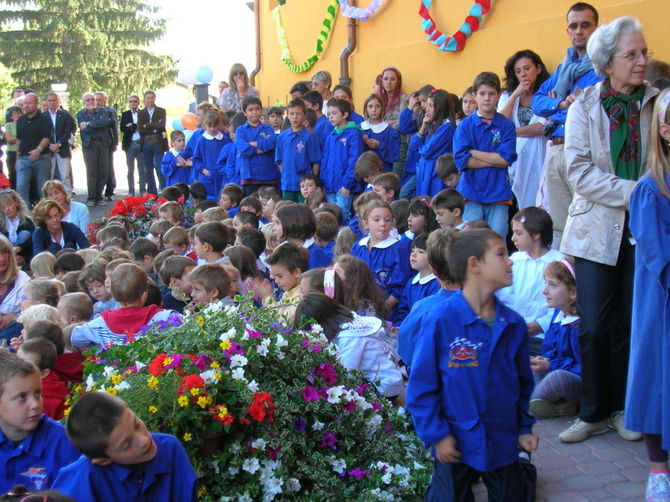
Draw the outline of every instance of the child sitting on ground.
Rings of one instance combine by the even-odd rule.
[[[339,232],[339,227],[337,219],[332,213],[321,209],[318,213],[315,213],[316,227],[314,235],[314,241],[313,252],[320,252],[323,257],[320,261],[325,266],[329,266],[332,264],[335,241]]]
[[[163,238],[163,243],[166,250],[174,250],[177,256],[185,256],[193,260],[197,260],[197,256],[194,251],[190,251],[190,243],[188,233],[188,231],[182,227],[176,226],[166,232]]]
[[[43,405],[40,393],[42,384],[38,367],[3,349],[0,353],[0,456],[3,460],[0,464],[0,493],[7,493],[15,486],[20,484],[31,490],[49,489],[59,470],[77,459],[80,455],[69,443],[62,425],[42,414]]]
[[[436,220],[440,227],[447,229],[463,230],[468,222],[464,221],[462,217],[465,204],[465,200],[459,192],[453,189],[445,189],[436,194],[431,201],[431,205],[434,212]]]
[[[147,274],[151,274],[153,270],[153,263],[160,250],[157,244],[146,238],[141,237],[134,240],[130,248],[130,252],[134,254],[134,263],[142,268]]]
[[[62,296],[59,301],[57,307],[63,327],[72,324],[91,321],[93,313],[93,304],[90,298],[86,293],[80,292],[74,292]]]
[[[46,279],[33,279],[25,284],[20,304],[21,311],[23,312],[33,305],[47,304],[55,307],[59,300],[59,290],[54,280]]]
[[[215,300],[220,300],[222,306],[230,305],[234,304],[229,295],[230,291],[230,278],[227,271],[222,268],[220,264],[205,264],[199,266],[192,270],[189,276],[189,280],[191,284],[191,295],[194,305],[204,306]]]
[[[184,214],[183,210],[181,206],[178,202],[170,201],[162,204],[158,209],[159,221],[167,221],[173,226],[182,226],[184,218]]]
[[[218,263],[224,261],[223,252],[229,244],[229,231],[227,227],[219,222],[207,222],[199,225],[195,234],[195,241],[194,250],[198,258],[198,264],[211,263]]]
[[[289,323],[293,322],[295,311],[300,295],[299,283],[301,274],[309,269],[309,253],[305,248],[286,242],[276,248],[267,261],[270,266],[271,276],[277,285],[284,293],[277,305],[277,313],[285,317]],[[272,287],[269,283],[263,283],[258,292],[266,306],[274,304]]]
[[[206,209],[202,214],[202,223],[211,222],[222,222],[229,217],[228,212],[224,208],[216,206]]]
[[[170,309],[182,313],[190,300],[192,288],[189,276],[191,272],[196,266],[193,260],[185,256],[169,256],[163,263],[160,270],[160,277],[163,283],[168,287],[168,291],[162,294],[162,304],[163,308]]]
[[[83,358],[80,352],[66,349],[63,330],[60,324],[49,320],[42,320],[32,323],[25,333],[24,340],[27,341],[37,338],[43,338],[53,343],[56,349],[56,362],[52,370],[57,376],[67,384],[75,384],[83,381]]]
[[[180,315],[170,310],[164,310],[153,305],[144,308],[148,293],[148,278],[146,273],[137,265],[126,263],[120,265],[111,273],[110,280],[112,295],[119,305],[118,309],[104,311],[101,316],[73,330],[71,342],[75,347],[88,348],[96,345],[103,347],[117,343],[121,343],[130,338],[144,326],[163,320],[167,320],[170,315]]]
[[[52,488],[80,501],[104,500],[111,502],[145,501],[180,502],[197,502],[197,478],[181,443],[174,437],[166,434],[150,433],[144,424],[128,407],[124,401],[107,393],[93,392],[82,395],[72,406],[66,425],[68,439],[83,455],[75,462],[60,471]]]
[[[84,268],[79,277],[81,288],[87,291],[92,299],[96,301],[93,307],[93,318],[98,317],[104,310],[112,310],[118,307],[117,303],[113,298],[111,293],[105,286],[105,268],[107,263],[102,260],[98,260]]]
[[[223,187],[220,194],[219,203],[220,206],[228,211],[229,217],[233,217],[239,210],[239,206],[244,196],[242,188],[238,185],[233,183],[229,183]]]

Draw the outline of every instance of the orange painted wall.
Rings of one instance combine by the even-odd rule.
[[[383,9],[367,22],[358,23],[358,46],[349,60],[355,104],[359,111],[366,96],[370,93],[375,76],[386,66],[397,66],[403,74],[403,91],[410,93],[426,83],[460,94],[467,87],[478,72],[488,70],[502,74],[505,60],[519,49],[531,49],[539,53],[551,72],[561,62],[569,42],[565,30],[565,13],[574,0],[495,0],[492,11],[486,16],[482,28],[469,39],[464,50],[456,53],[442,52],[426,40],[420,25],[419,0],[385,0]],[[300,74],[290,72],[279,58],[280,52],[271,12],[278,0],[260,0],[262,67],[255,81],[264,103],[286,102],[288,91],[294,82],[309,79],[313,73],[321,69],[331,71],[335,85],[340,76],[339,56],[347,41],[347,19],[338,14],[332,34],[322,58],[307,72]],[[599,10],[602,22],[624,15],[635,15],[643,24],[648,45],[657,58],[670,61],[670,46],[668,35],[670,27],[670,0],[593,0],[593,5]],[[311,54],[328,2],[324,0],[287,0],[280,10],[294,62],[300,63]],[[462,24],[473,0],[433,0],[432,14],[441,30],[450,33]],[[370,0],[358,0],[359,5],[367,5]]]

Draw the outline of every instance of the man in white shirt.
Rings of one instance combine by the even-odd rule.
[[[120,127],[122,135],[122,149],[125,153],[128,172],[127,175],[129,194],[131,196],[135,196],[135,180],[134,173],[136,164],[139,177],[139,187],[140,195],[146,194],[146,180],[145,176],[143,155],[141,151],[140,135],[137,129],[140,99],[138,95],[131,95],[128,99],[130,109],[123,112],[121,116]]]
[[[49,149],[52,154],[51,161],[51,178],[61,180],[68,194],[72,196],[71,171],[71,161],[70,140],[75,128],[75,123],[73,117],[66,111],[61,109],[59,97],[56,93],[52,92],[46,95],[47,115],[51,121],[52,125],[52,136],[50,140]],[[39,191],[43,187],[37,187]]]

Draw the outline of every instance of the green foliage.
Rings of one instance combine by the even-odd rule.
[[[161,87],[173,80],[176,74],[174,61],[170,57],[154,54],[146,50],[147,46],[165,33],[165,20],[156,16],[157,8],[138,0],[36,0],[29,2],[22,0],[9,0],[2,3],[9,10],[0,10],[0,62],[12,69],[12,77],[20,86],[32,88],[41,94],[49,92],[51,83],[67,82],[73,103],[79,104],[79,98],[85,91],[105,90],[111,97],[110,107],[124,102],[128,94]]]

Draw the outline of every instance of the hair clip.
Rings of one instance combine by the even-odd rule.
[[[573,279],[576,279],[576,276],[575,271],[572,265],[567,259],[563,259],[558,262],[566,266],[568,269],[570,273],[573,277]]]
[[[424,206],[430,210],[431,208],[430,202],[424,199],[420,199],[422,200],[420,201]]]

